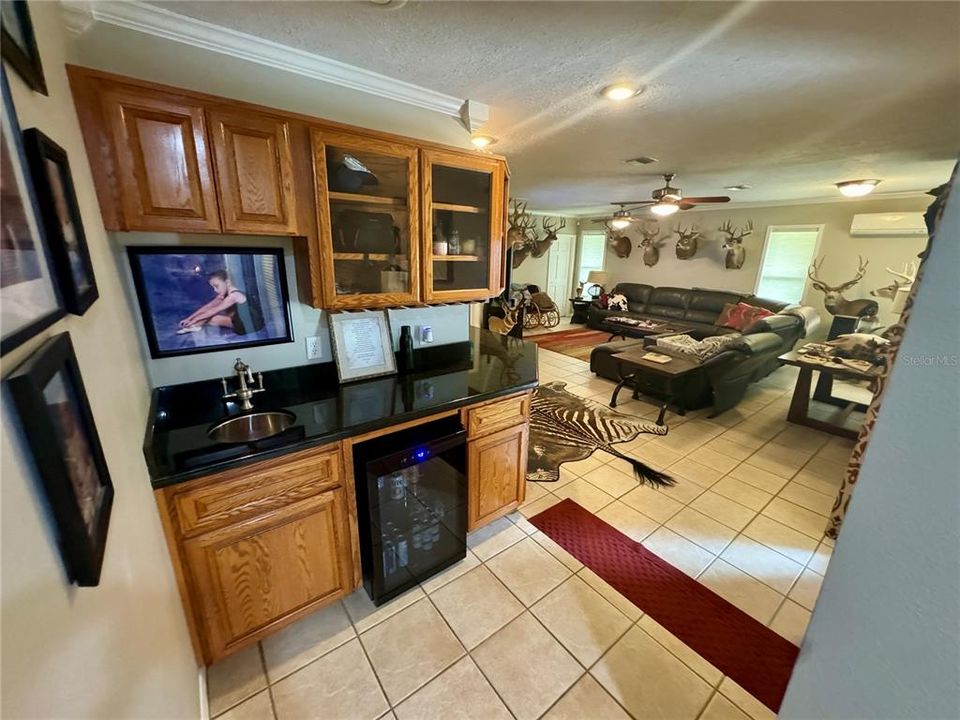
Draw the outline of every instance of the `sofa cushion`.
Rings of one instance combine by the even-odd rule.
[[[645,311],[646,305],[645,303],[630,301],[628,298],[627,306],[627,310],[632,313],[642,313]]]
[[[672,287],[658,287],[651,292],[647,302],[648,306],[658,306],[686,310],[693,292],[690,290]]]
[[[724,307],[716,321],[716,324],[721,327],[733,328],[737,330],[743,331],[755,321],[759,319],[773,315],[773,313],[763,308],[754,306],[742,302],[735,305],[728,303]]]
[[[652,319],[661,320],[666,319],[683,320],[686,311],[682,308],[663,305],[648,304],[646,308],[645,314]]]
[[[688,310],[705,311],[713,312],[714,318],[720,314],[726,304],[735,304],[741,301],[742,297],[740,294],[720,291],[699,290],[692,292],[688,305]]]
[[[654,289],[651,285],[639,283],[619,283],[613,290],[613,292],[622,294],[627,298],[628,306],[634,303],[641,306],[647,303],[650,293]],[[631,306],[629,311],[634,311]]]

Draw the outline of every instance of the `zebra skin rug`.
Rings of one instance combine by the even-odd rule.
[[[667,427],[619,413],[597,402],[577,396],[564,390],[566,382],[554,381],[538,387],[534,390],[531,408],[527,479],[536,482],[556,482],[559,478],[559,468],[562,463],[585,459],[598,449],[625,460],[633,466],[635,476],[639,482],[657,486],[667,486],[675,484],[673,478],[617,450],[613,443],[629,442],[641,433],[667,435]]]

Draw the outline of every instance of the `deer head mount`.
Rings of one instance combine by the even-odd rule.
[[[870,291],[871,296],[891,299],[895,298],[898,291],[902,289],[908,290],[915,281],[917,275],[918,269],[915,262],[906,262],[904,266],[903,272],[896,271],[889,267],[885,268],[887,272],[893,275],[895,279],[890,285],[881,287]]]
[[[692,258],[698,250],[699,244],[702,234],[699,230],[696,225],[692,225],[689,229],[685,230],[682,226],[678,226],[673,232],[677,234],[678,238],[675,245],[675,249],[676,257],[681,260],[687,260]]]
[[[861,317],[874,317],[879,309],[878,303],[873,300],[865,299],[849,300],[843,297],[843,292],[857,285],[864,275],[869,262],[858,256],[859,267],[856,274],[852,279],[834,286],[828,285],[820,279],[819,274],[824,258],[815,261],[808,269],[808,274],[813,288],[824,293],[824,307],[833,315],[839,315]]]
[[[534,249],[534,244],[539,240],[535,227],[537,222],[527,210],[527,203],[522,203],[517,200],[512,200],[512,209],[508,217],[509,227],[507,234],[507,243],[513,250],[513,268],[518,267]]]
[[[639,231],[642,237],[640,242],[640,246],[643,250],[642,258],[645,265],[649,267],[655,266],[659,260],[660,253],[660,249],[666,241],[658,238],[660,231],[659,225],[648,225],[640,228]]]
[[[733,226],[729,220],[722,224],[718,231],[727,235],[727,238],[723,241],[722,248],[726,251],[725,258],[725,268],[730,269],[741,269],[744,263],[746,254],[745,249],[742,245],[743,239],[753,233],[753,225],[752,220],[748,220],[746,224],[743,228]]]
[[[549,217],[543,217],[541,222],[543,230],[546,234],[542,240],[536,239],[533,242],[532,255],[535,259],[543,256],[557,239],[557,232],[565,228],[566,224],[566,220],[561,218],[556,222],[551,222]]]
[[[629,258],[633,247],[631,239],[620,231],[608,225],[607,234],[606,234],[608,246],[618,258]]]
[[[504,314],[503,318],[492,316],[488,318],[488,327],[490,331],[504,335],[508,334],[516,324],[518,315],[521,305],[518,303],[515,307],[511,308],[507,303],[501,302],[500,304]]]

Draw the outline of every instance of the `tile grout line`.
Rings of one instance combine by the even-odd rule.
[[[272,715],[274,720],[278,720],[278,715],[272,689],[272,685],[265,658],[265,652],[261,641],[257,641],[257,646],[262,668],[267,685],[266,690],[268,694]]]

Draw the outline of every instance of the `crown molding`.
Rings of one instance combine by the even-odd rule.
[[[98,22],[128,29],[267,66],[440,113],[458,119],[470,132],[482,126],[489,117],[489,106],[474,100],[452,96],[348,64],[258,37],[172,12],[163,8],[136,2],[118,2],[113,0],[79,1],[63,0],[62,5],[68,31],[78,37]]]

